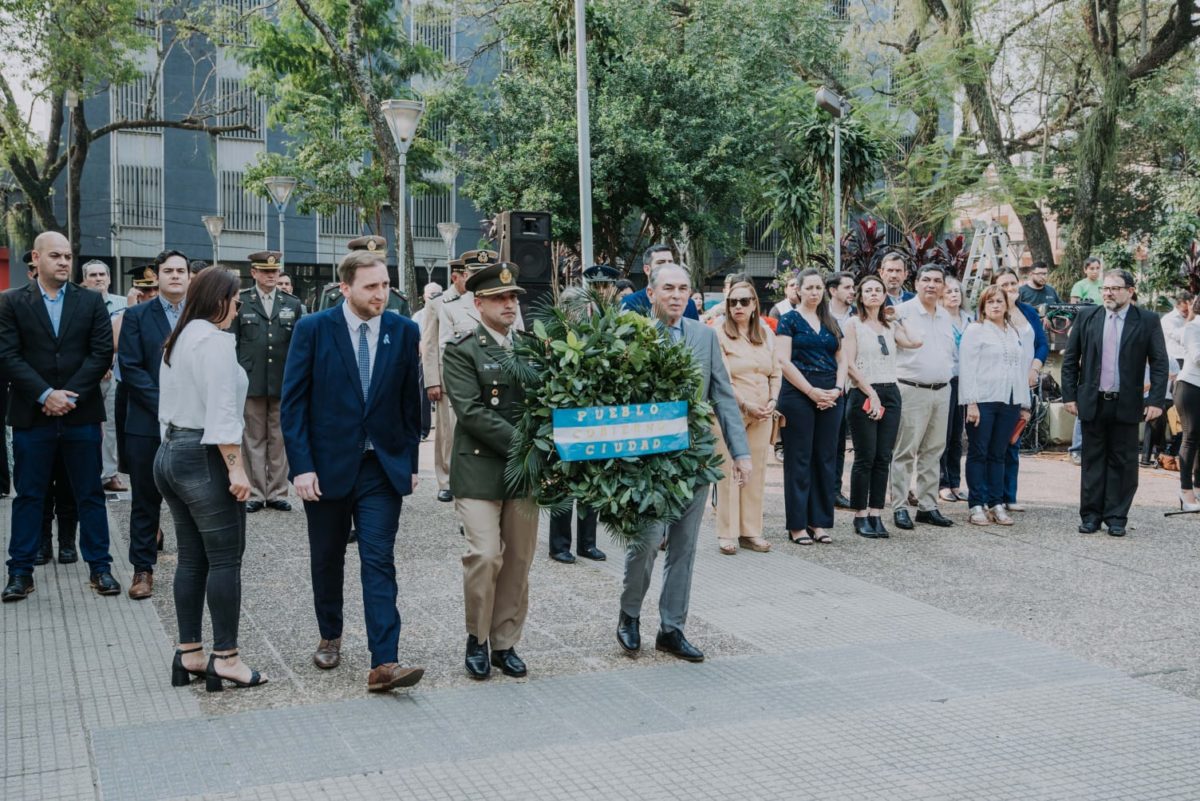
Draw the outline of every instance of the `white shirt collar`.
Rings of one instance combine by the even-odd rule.
[[[503,347],[507,347],[509,343],[509,335],[500,332],[481,322],[481,325],[485,328],[499,346]]]
[[[359,328],[362,323],[367,323],[370,334],[377,334],[380,328],[382,315],[365,320],[357,316],[352,310],[348,301],[344,300],[341,306],[347,325],[356,336]]]

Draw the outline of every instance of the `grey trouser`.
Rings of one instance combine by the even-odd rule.
[[[627,549],[621,605],[621,611],[632,617],[640,617],[643,600],[651,582],[653,567],[663,535],[667,536],[667,549],[665,553],[659,607],[662,629],[683,631],[687,618],[697,539],[711,485],[706,484],[697,488],[691,502],[680,519],[672,524],[657,523],[643,530],[641,547]]]
[[[101,380],[100,388],[104,403],[106,419],[101,425],[102,435],[102,480],[108,480],[118,474],[118,453],[115,406],[116,386],[115,379]]]

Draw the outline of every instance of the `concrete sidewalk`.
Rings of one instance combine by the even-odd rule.
[[[1199,784],[1200,702],[1131,677],[1123,670],[1082,659],[1069,640],[1020,637],[1002,614],[979,615],[960,599],[897,577],[909,552],[929,562],[917,574],[924,585],[940,574],[956,587],[977,571],[981,597],[997,579],[955,557],[997,552],[984,536],[1029,539],[1034,531],[986,533],[961,527],[940,533],[924,529],[883,542],[852,539],[841,525],[835,546],[802,549],[781,542],[778,495],[772,493],[768,520],[775,553],[721,557],[707,522],[697,563],[688,634],[710,657],[703,665],[681,664],[650,649],[635,661],[622,656],[613,638],[621,559],[563,567],[545,558],[544,530],[534,569],[531,621],[520,651],[530,664],[530,678],[472,684],[463,677],[458,538],[449,506],[435,502],[427,480],[402,514],[398,560],[405,627],[401,660],[426,665],[429,677],[411,692],[367,698],[355,558],[347,564],[348,665],[325,674],[306,664],[314,644],[302,513],[253,515],[247,556],[243,650],[250,663],[270,673],[273,683],[262,690],[213,694],[168,686],[174,624],[169,594],[172,554],[162,560],[153,603],[98,597],[87,590],[84,564],[37,570],[37,591],[28,601],[3,606],[4,798],[38,799],[709,798],[1013,798],[1195,798]],[[1087,542],[1091,558],[1119,564],[1153,544],[1147,537]],[[124,536],[127,503],[113,503],[115,573],[127,585]],[[1028,482],[1033,501],[1064,503],[1048,480]],[[818,563],[833,561],[880,575],[869,582]],[[644,640],[653,635],[656,589],[643,610]],[[1002,572],[1017,594],[1036,582]],[[970,618],[918,599],[931,593]],[[1172,558],[1195,561],[1195,550],[1179,545]],[[1148,522],[1159,513],[1151,502],[1139,511]],[[1192,610],[1177,610],[1182,626],[1191,626]],[[0,525],[7,531],[8,503],[0,505]],[[882,585],[909,584],[899,593]]]

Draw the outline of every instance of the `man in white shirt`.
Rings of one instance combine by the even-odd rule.
[[[104,490],[112,492],[122,492],[128,489],[121,481],[118,475],[118,453],[115,406],[116,388],[111,369],[100,383],[101,393],[104,399],[106,419],[102,426],[102,480]],[[92,260],[82,265],[83,285],[87,288],[99,293],[104,297],[106,308],[110,316],[127,307],[126,298],[108,293],[111,282],[110,272],[107,264],[99,260]]]
[[[917,296],[896,306],[895,321],[904,328],[909,337],[922,343],[920,348],[899,350],[896,357],[898,383],[902,401],[901,421],[892,464],[890,486],[896,527],[907,530],[914,528],[907,508],[910,485],[915,476],[915,491],[918,502],[916,521],[947,528],[954,524],[941,514],[937,505],[941,455],[945,447],[955,344],[950,316],[939,302],[945,287],[945,274],[939,266],[925,266],[917,273]]]
[[[799,293],[800,283],[798,278],[794,276],[787,281],[785,288],[785,298],[774,305],[768,315],[778,319],[788,312],[797,309],[801,303]]]
[[[1192,307],[1193,295],[1187,291],[1183,291],[1174,297],[1173,302],[1174,308],[1160,319],[1166,345],[1168,356],[1172,363],[1172,372],[1176,372],[1182,364],[1185,354],[1183,339],[1184,326],[1193,318]]]

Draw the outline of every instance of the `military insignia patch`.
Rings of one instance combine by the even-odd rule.
[[[367,247],[368,251],[373,251],[377,250],[377,242],[373,239],[369,239],[367,243]]]
[[[152,267],[146,267],[143,272],[143,277],[145,280],[152,281],[156,279],[157,275]]]
[[[500,281],[504,284],[508,284],[512,282],[513,278],[510,271],[507,267],[503,267],[499,274]]]
[[[267,264],[272,265],[277,264],[277,259],[274,255],[270,255],[267,259]]]

